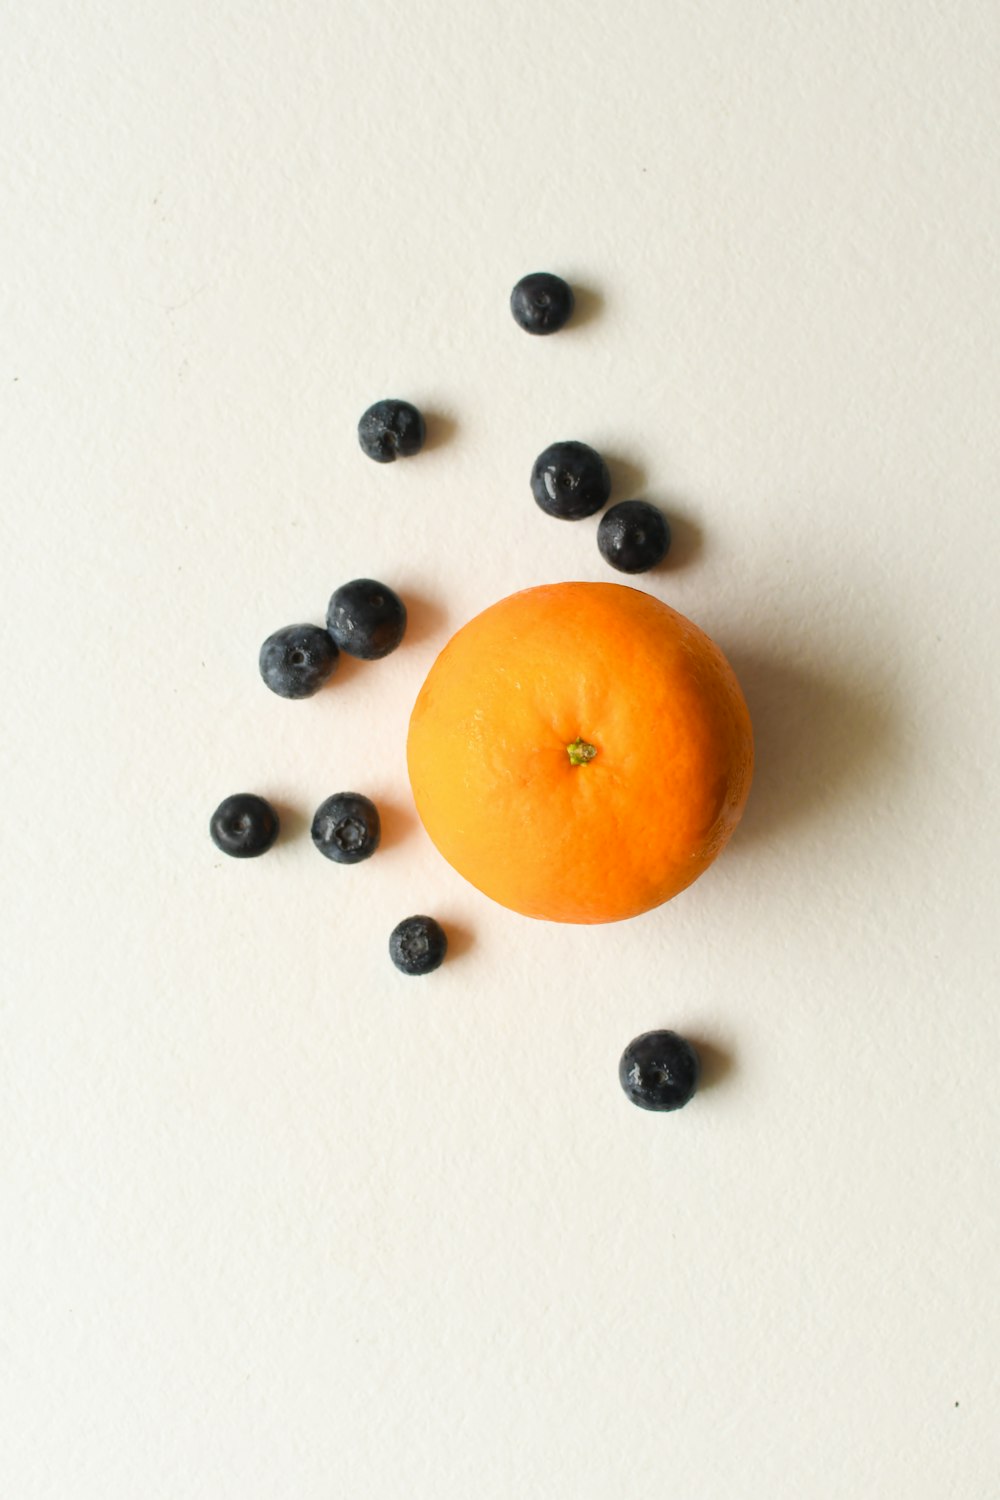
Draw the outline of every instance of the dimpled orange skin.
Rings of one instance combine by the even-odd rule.
[[[629,918],[667,901],[693,882],[722,850],[740,819],[752,778],[753,746],[749,713],[735,675],[719,648],[692,622],[645,592],[617,584],[576,582],[531,588],[498,601],[459,630],[435,661],[411,714],[407,746],[408,770],[418,813],[434,844],[454,868],[489,897],[526,916],[568,923],[603,923]],[[581,740],[596,750],[592,759],[573,765],[567,748]]]

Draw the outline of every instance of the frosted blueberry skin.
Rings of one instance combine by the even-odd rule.
[[[330,599],[326,618],[327,630],[337,646],[348,655],[367,660],[381,659],[397,648],[405,632],[407,617],[405,605],[400,597],[389,587],[373,579],[356,579],[337,588]]]
[[[310,624],[286,626],[270,635],[259,650],[259,668],[262,679],[270,690],[285,699],[303,699],[311,696],[325,683],[335,670],[339,659],[339,649],[327,630]]]
[[[241,793],[229,796],[217,807],[210,820],[209,831],[214,844],[222,852],[234,858],[251,858],[260,856],[271,848],[279,833],[279,820],[274,808],[263,798],[253,793]]]
[[[561,441],[550,445],[535,460],[531,473],[531,490],[537,504],[546,513],[559,519],[578,520],[593,514],[604,506],[609,498],[611,489],[610,475],[605,461],[596,450],[579,441]]]
[[[672,1030],[659,1030],[645,1033],[636,1038],[626,1047],[619,1064],[619,1082],[631,1102],[644,1109],[656,1111],[672,1111],[684,1107],[696,1092],[701,1064],[692,1044]]]
[[[548,335],[559,331],[570,318],[574,309],[574,295],[571,287],[561,278],[551,273],[537,272],[523,277],[513,288],[510,298],[510,307],[514,319],[523,330],[534,335]]]
[[[432,916],[416,915],[402,921],[394,928],[389,940],[389,954],[396,968],[406,975],[417,976],[431,972],[441,965],[447,953],[447,937],[439,923]]]
[[[380,817],[375,804],[363,794],[347,792],[331,795],[316,809],[311,826],[311,837],[318,851],[333,862],[346,865],[357,864],[369,858],[378,848],[381,835]]]
[[[375,403],[365,411],[358,423],[358,439],[363,452],[374,461],[382,464],[394,462],[397,457],[409,457],[418,453],[424,445],[426,434],[425,421],[420,411],[409,402],[397,399],[384,399]]]
[[[629,500],[615,504],[602,516],[597,533],[598,548],[606,561],[617,570],[631,574],[643,572],[655,567],[667,555],[671,540],[670,527],[665,517],[656,507],[643,500]]]

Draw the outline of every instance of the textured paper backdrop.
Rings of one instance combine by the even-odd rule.
[[[990,1500],[1000,1491],[996,888],[997,762],[998,11],[988,3],[845,3],[356,4],[33,2],[0,20],[0,412],[3,460],[3,950],[1,1490],[13,1500],[252,1500],[386,1497],[587,1500],[654,1491],[717,1500]],[[490,906],[443,865],[414,821],[402,755],[408,707],[447,634],[492,599],[537,581],[606,577],[592,521],[560,526],[531,504],[526,475],[540,447],[565,436],[590,441],[613,459],[617,493],[661,502],[677,529],[673,561],[646,584],[717,637],[740,671],[758,730],[759,774],[744,828],[712,873],[659,913],[602,931],[539,926]],[[299,705],[272,699],[255,675],[258,643],[281,623],[321,617],[331,588],[358,573],[385,578],[412,604],[406,648]],[[656,1118],[628,1106],[615,1080],[619,1051],[638,1030],[673,1024],[707,1048],[709,1084],[683,1115]],[[348,786],[385,806],[385,849],[351,871],[323,863],[307,838],[314,805]],[[205,829],[215,802],[234,789],[259,789],[281,805],[286,836],[268,858],[241,866],[216,854]],[[434,443],[418,460],[381,470],[356,448],[357,415],[383,394],[407,395],[434,416]],[[528,339],[508,317],[510,284],[547,267],[588,290],[578,326],[548,340]],[[389,928],[412,910],[435,911],[457,934],[448,965],[424,983],[397,977],[384,951]]]

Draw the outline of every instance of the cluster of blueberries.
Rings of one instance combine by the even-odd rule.
[[[335,672],[341,651],[365,660],[381,659],[397,648],[404,636],[407,616],[403,600],[389,587],[373,579],[355,579],[336,588],[329,602],[325,629],[311,624],[288,625],[270,635],[260,649],[259,668],[264,683],[281,698],[300,699],[312,696]],[[691,1043],[671,1030],[645,1032],[626,1047],[619,1064],[619,1079],[628,1098],[643,1108],[662,1111],[679,1109],[691,1099],[698,1084],[699,1058]],[[582,441],[562,441],[548,446],[531,467],[531,490],[537,504],[545,513],[563,520],[580,520],[601,510],[610,498],[611,478],[603,456]],[[598,525],[597,542],[602,556],[619,571],[638,574],[655,566],[668,554],[671,538],[668,522],[657,508],[642,500],[627,500],[610,507]],[[374,854],[382,837],[378,809],[368,797],[353,791],[330,795],[314,813],[310,832],[314,845],[326,858],[343,865],[357,864]],[[235,858],[251,858],[267,852],[279,834],[279,818],[271,804],[257,794],[241,793],[226,798],[211,816],[210,833],[217,848]],[[418,454],[426,441],[426,423],[420,411],[408,401],[387,398],[366,409],[357,426],[362,452],[381,465]],[[519,326],[532,335],[551,335],[565,326],[574,309],[574,291],[561,277],[542,272],[522,277],[510,295],[511,313]],[[391,961],[406,975],[423,975],[437,968],[445,959],[448,938],[435,918],[418,914],[399,923],[389,937]]]
[[[390,587],[371,579],[355,579],[338,587],[330,598],[325,629],[311,624],[288,625],[270,635],[259,650],[259,670],[265,684],[281,698],[300,699],[312,696],[335,672],[341,652],[366,660],[378,660],[396,649],[404,637],[407,616],[404,602]],[[376,852],[381,838],[381,821],[375,802],[359,792],[338,792],[325,799],[316,810],[311,823],[312,844],[328,859],[342,865],[358,864]],[[268,852],[279,834],[279,817],[269,801],[253,793],[238,793],[223,800],[210,819],[210,834],[217,848],[235,858],[252,858]],[[389,953],[396,967],[408,975],[428,974],[443,962],[447,948],[446,932],[434,918],[417,914],[397,924],[389,938]]]
[[[531,490],[540,509],[559,519],[576,520],[591,516],[604,507],[610,497],[611,483],[607,466],[600,454],[583,442],[567,441],[552,444],[536,460],[531,473]],[[666,556],[671,542],[670,527],[659,509],[642,500],[626,500],[611,507],[600,521],[597,536],[599,550],[607,562],[621,572],[640,573],[654,567]],[[574,311],[574,291],[562,278],[543,271],[523,277],[512,290],[510,302],[514,319],[527,333],[547,336],[562,329]]]
[[[610,499],[611,481],[607,465],[598,451],[580,441],[559,441],[548,446],[533,463],[530,482],[535,501],[544,512],[561,520],[579,520],[597,513]],[[633,574],[648,571],[664,559],[671,545],[669,522],[657,508],[644,500],[625,500],[609,508],[598,526],[597,543],[603,558],[617,570]],[[420,411],[408,401],[393,399],[376,402],[363,414],[358,427],[360,447],[371,460],[384,464],[419,453],[425,441],[426,423]],[[511,310],[518,325],[533,335],[549,335],[564,327],[574,308],[573,290],[563,279],[550,273],[533,273],[519,281],[511,293]]]

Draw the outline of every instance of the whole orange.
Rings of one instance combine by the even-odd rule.
[[[565,922],[598,923],[632,917],[673,897],[699,876],[726,844],[741,815],[752,777],[753,747],[749,713],[734,673],[719,648],[693,623],[649,594],[619,584],[574,582],[532,588],[502,599],[459,629],[432,666],[411,713],[407,747],[409,775],[418,813],[431,839],[454,868],[489,897],[527,916]]]

